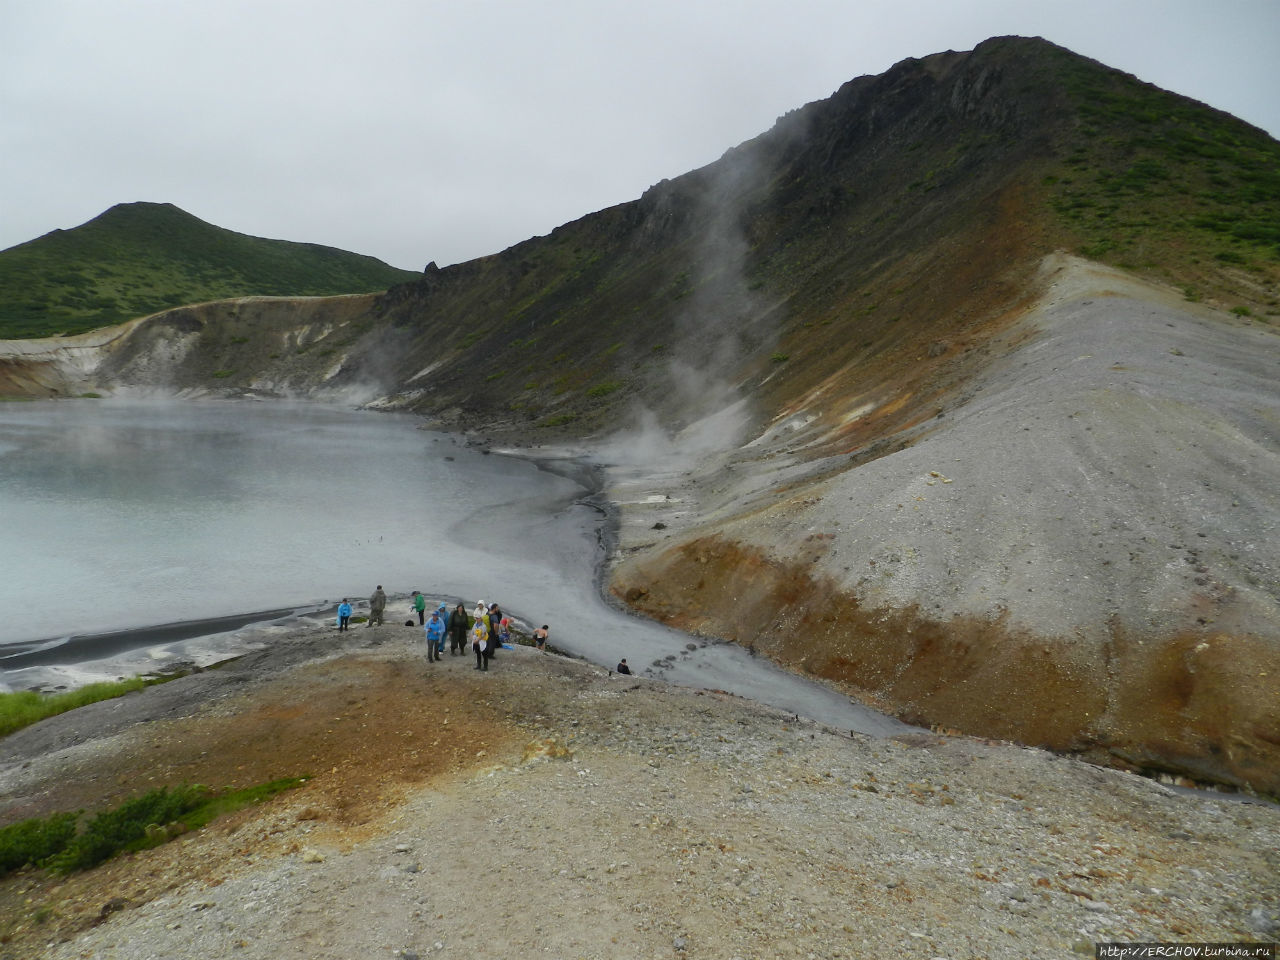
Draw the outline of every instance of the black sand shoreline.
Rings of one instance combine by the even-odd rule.
[[[328,605],[309,604],[276,609],[173,622],[95,633],[74,634],[68,637],[25,642],[12,645],[23,649],[11,654],[0,654],[0,670],[6,671],[38,666],[66,666],[116,656],[147,647],[160,646],[226,633],[247,627],[280,624],[299,617],[323,611]]]

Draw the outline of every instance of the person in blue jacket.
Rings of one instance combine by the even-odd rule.
[[[445,629],[445,623],[438,610],[435,610],[427,621],[424,627],[429,662],[433,660],[441,660],[440,647],[442,646]]]
[[[445,635],[447,634],[450,617],[446,603],[441,602],[436,609],[436,613],[445,625],[445,631],[441,636],[437,644],[437,659],[440,659],[443,654],[444,650]]]
[[[352,614],[352,608],[347,598],[344,598],[337,611],[337,621],[339,631],[347,631],[350,618]]]

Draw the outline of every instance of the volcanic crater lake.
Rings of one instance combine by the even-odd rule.
[[[567,472],[544,469],[527,459],[486,454],[449,435],[422,430],[414,417],[284,402],[164,400],[68,400],[0,404],[0,663],[7,689],[84,681],[134,672],[176,657],[207,661],[270,640],[269,631],[229,628],[178,643],[149,643],[145,627],[262,611],[312,611],[316,618],[343,597],[366,599],[379,583],[393,596],[420,589],[434,602],[496,601],[530,626],[549,623],[554,645],[606,666],[625,656],[640,667],[666,658],[666,667],[643,669],[681,683],[718,687],[843,727],[884,734],[902,726],[728,644],[692,644],[687,636],[617,610],[604,603],[596,587],[601,511],[582,500],[588,491]],[[389,623],[403,622],[408,605],[396,601],[388,608]],[[96,637],[114,632],[113,645],[95,650]]]

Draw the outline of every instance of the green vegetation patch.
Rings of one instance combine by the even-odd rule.
[[[589,397],[603,397],[618,391],[622,386],[621,381],[611,381],[601,383],[590,388],[586,392]]]
[[[1067,53],[1050,51],[1061,86],[1077,122],[1059,144],[1060,165],[1041,180],[1059,220],[1080,237],[1083,256],[1121,263],[1195,263],[1197,257],[1238,265],[1275,263],[1280,256],[1280,143],[1263,132],[1229,115]]]
[[[0,738],[49,717],[100,701],[115,698],[173,678],[146,678],[136,677],[124,681],[95,683],[67,692],[47,695],[32,691],[24,691],[0,694]]]
[[[0,829],[0,877],[30,864],[63,874],[90,869],[122,852],[151,848],[204,825],[219,816],[261,802],[281,792],[301,786],[306,778],[284,778],[240,790],[218,792],[201,785],[183,785],[158,789],[128,800],[114,809],[84,819],[82,813],[59,813],[47,818],[30,819]]]
[[[170,204],[136,203],[116,205],[93,220],[69,230],[58,230],[0,252],[0,339],[32,338],[83,332],[184,304],[244,296],[318,296],[376,292],[417,278],[417,273],[397,269],[377,259],[318,245],[252,237],[210,225]]]

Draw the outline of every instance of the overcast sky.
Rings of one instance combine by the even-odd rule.
[[[970,48],[992,35],[1039,36],[1236,115],[1280,136],[1280,0],[558,0],[389,0],[282,2],[278,0],[0,0],[0,249],[88,220],[117,202],[168,201],[211,223],[247,234],[338,246],[416,270],[432,259],[443,265],[489,254],[606,206],[635,199],[652,184],[715,160],[728,148],[769,128],[781,113],[829,95],[849,78],[882,72],[903,58]]]

